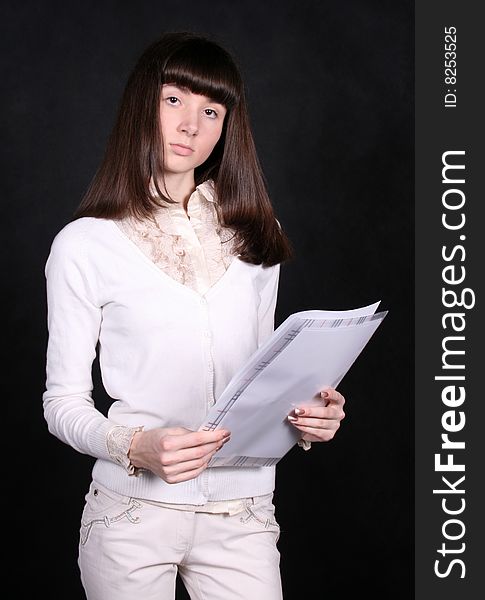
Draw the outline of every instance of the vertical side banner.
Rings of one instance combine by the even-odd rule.
[[[484,541],[485,537],[485,395],[484,391],[485,357],[485,328],[483,324],[483,287],[485,268],[484,224],[480,217],[485,200],[483,180],[485,172],[483,74],[484,70],[483,21],[479,16],[480,2],[464,1],[416,2],[416,148],[415,361],[415,570],[416,600],[441,599],[475,600],[485,595]]]

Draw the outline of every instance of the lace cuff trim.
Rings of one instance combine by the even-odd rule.
[[[298,446],[299,446],[305,450],[305,451],[310,450],[312,442],[307,440],[302,439],[298,441]]]
[[[139,431],[143,430],[143,426],[135,427],[116,426],[108,431],[106,441],[109,454],[114,461],[124,467],[124,468],[130,476],[138,476],[143,470],[134,466],[129,459],[128,454],[134,434]]]

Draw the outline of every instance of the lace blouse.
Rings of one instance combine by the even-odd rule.
[[[220,226],[217,212],[212,179],[198,185],[189,198],[186,211],[181,203],[172,204],[165,202],[163,207],[157,208],[152,217],[141,222],[131,217],[115,222],[120,228],[159,268],[176,281],[193,289],[202,295],[221,278],[233,259],[233,231]]]

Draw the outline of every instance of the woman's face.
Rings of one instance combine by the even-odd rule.
[[[164,169],[166,173],[183,173],[192,171],[207,160],[221,135],[226,110],[223,105],[212,101],[205,96],[196,94],[172,84],[163,84],[161,94],[160,115],[163,140],[164,160]]]

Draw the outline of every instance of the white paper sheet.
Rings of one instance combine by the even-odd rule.
[[[348,311],[328,311],[318,310],[297,312],[288,317],[233,378],[210,411],[200,430],[212,430],[223,427],[231,430],[231,438],[212,459],[208,466],[268,466],[276,464],[300,439],[301,433],[288,422],[287,415],[296,407],[321,402],[319,391],[326,386],[336,387],[363,349],[386,315],[387,311],[376,313],[378,303]]]

